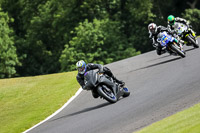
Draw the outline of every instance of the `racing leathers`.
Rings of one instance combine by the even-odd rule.
[[[157,41],[157,37],[160,32],[164,32],[165,31],[170,34],[172,35],[172,34],[169,30],[169,29],[163,26],[158,26],[157,29],[158,30],[154,33],[149,32],[150,36],[149,34],[149,38],[152,40],[152,44],[154,48],[155,46],[157,54],[160,55],[166,52],[166,51],[165,47],[162,47],[160,43]]]
[[[86,69],[85,73],[86,72],[90,70],[99,69],[99,73],[103,73],[109,76],[110,77],[114,78],[112,79],[114,80],[118,83],[124,85],[124,82],[117,79],[113,74],[109,68],[105,67],[104,68],[101,64],[97,64],[89,63],[86,65]],[[78,82],[84,90],[88,88],[85,87],[84,78],[84,74],[82,74],[78,73],[76,77],[76,78]],[[96,89],[94,89],[93,91],[92,89],[92,94],[94,98],[98,98],[99,95],[98,94]],[[104,81],[107,83],[105,84],[107,84],[113,88],[116,87],[115,84],[114,84],[109,80]]]
[[[185,19],[178,17],[175,18],[175,23],[172,25],[169,24],[169,22],[168,22],[168,26],[166,27],[170,28],[173,33],[175,33],[175,31],[174,31],[176,23],[180,23],[185,25],[190,29],[188,30],[192,33],[193,37],[196,37],[195,32],[191,29],[192,27],[189,22],[190,21],[188,21]]]

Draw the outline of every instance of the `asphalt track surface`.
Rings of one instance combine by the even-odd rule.
[[[120,99],[116,104],[110,104],[106,101],[100,98],[96,99],[93,98],[90,91],[82,91],[80,95],[76,98],[61,112],[46,122],[28,132],[29,133],[131,133],[182,110],[183,110],[195,104],[200,102],[200,49],[195,49],[192,47],[185,47],[186,51],[186,58],[181,58],[177,56],[171,56],[167,53],[160,56],[157,55],[155,51],[150,52],[137,56],[123,60],[107,65],[119,79],[123,79],[128,87],[131,93],[129,97]]]

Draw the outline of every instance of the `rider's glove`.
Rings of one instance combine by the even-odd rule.
[[[172,30],[168,30],[168,32],[169,34],[173,35],[173,34]]]
[[[153,43],[153,45],[152,43],[153,47],[157,47],[158,45],[158,43]]]
[[[104,71],[102,70],[97,71],[100,73],[104,73]]]
[[[189,29],[190,26],[189,23],[186,23],[186,25]]]

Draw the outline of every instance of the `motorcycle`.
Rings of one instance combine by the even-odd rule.
[[[113,79],[105,74],[100,73],[93,70],[89,70],[91,71],[87,71],[84,75],[84,79],[85,87],[87,90],[91,90],[96,89],[98,93],[98,95],[106,100],[111,103],[113,103],[117,102],[120,97],[128,97],[130,94],[127,87],[123,86],[125,87],[120,86],[120,84],[116,83]]]
[[[198,42],[196,38],[194,37],[195,35],[196,34],[192,35],[192,33],[190,31],[189,27],[185,25],[180,23],[176,23],[174,27],[175,27],[174,29],[176,33],[176,35],[177,33],[181,40],[184,40],[185,44],[188,45],[193,45],[193,47],[198,48],[199,48]]]
[[[183,47],[181,43],[178,43],[178,40],[172,36],[170,35],[165,31],[160,33],[159,33],[157,37],[157,41],[161,44],[161,46],[166,48],[167,50],[177,54],[180,56],[184,58],[185,56],[185,50],[184,52]]]

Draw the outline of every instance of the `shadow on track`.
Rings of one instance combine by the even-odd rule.
[[[147,61],[148,62],[154,61],[157,60],[171,56],[172,55],[167,55],[154,59]]]
[[[97,109],[110,105],[112,104],[107,102],[96,106],[87,108],[77,112],[63,116],[60,117],[52,120],[51,121],[59,120],[60,119],[65,118],[76,115],[87,112]]]
[[[172,55],[167,55],[154,59],[153,59],[146,62],[149,62],[157,60],[171,56]],[[184,51],[187,51],[185,52],[191,51],[197,48],[191,48]]]
[[[195,49],[197,49],[193,47],[193,48],[185,50],[187,52]]]
[[[182,57],[179,57],[165,61],[154,64],[150,65],[140,68],[130,71],[129,72],[137,71],[140,70],[152,67],[156,66],[167,63],[181,59],[182,59]]]

